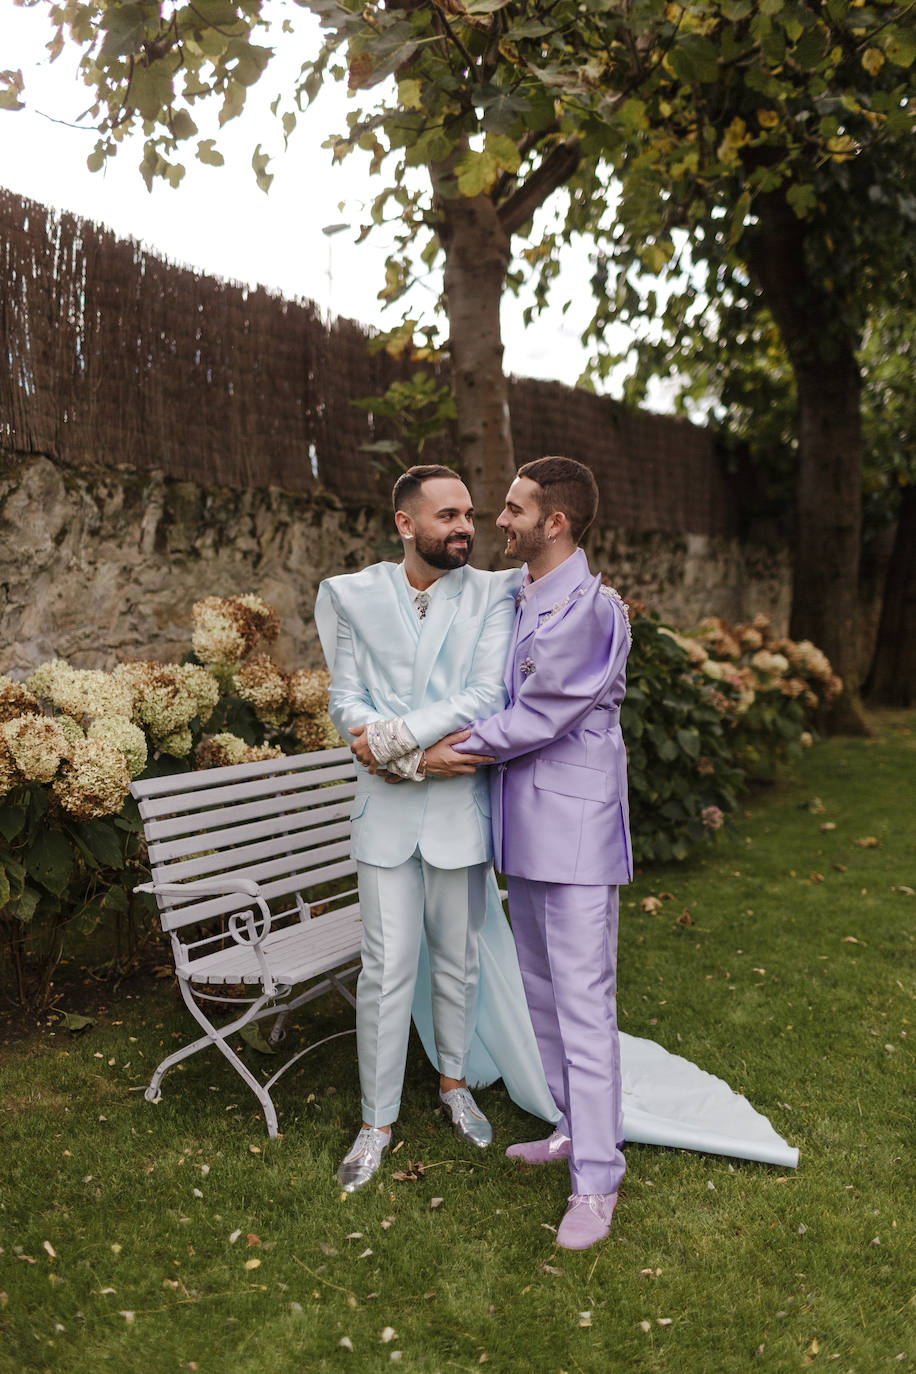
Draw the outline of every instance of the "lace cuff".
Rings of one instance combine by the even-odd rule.
[[[373,756],[379,764],[386,765],[393,760],[419,751],[418,743],[412,733],[400,717],[382,721],[373,721],[368,723],[366,741]]]
[[[410,753],[388,761],[384,766],[386,771],[408,780],[421,781],[425,780],[425,773],[421,771],[423,751],[417,748]]]

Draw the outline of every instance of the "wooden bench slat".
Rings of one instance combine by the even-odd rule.
[[[207,833],[203,842],[199,831],[178,839],[151,843],[148,847],[151,862],[164,862],[199,853],[202,847],[215,850],[231,844],[239,844],[260,838],[271,838],[281,832],[290,835],[329,823],[342,820],[349,824],[348,820],[353,798],[349,795],[338,803],[313,809],[306,813],[298,810],[271,816],[263,820],[233,826]]]
[[[144,817],[144,829],[149,841],[203,832],[272,815],[282,816],[292,812],[307,811],[306,802],[312,797],[312,793],[287,795],[271,799],[270,804],[264,799],[231,806],[226,806],[193,815],[189,813],[157,820]],[[316,790],[315,798],[323,804],[346,798],[352,800],[355,793],[355,780]]]
[[[136,781],[132,786],[133,795],[137,798],[157,797],[164,794],[179,793],[200,788],[202,777],[209,778],[214,786],[246,780],[253,777],[284,773],[293,770],[303,771],[353,759],[348,746],[342,745],[332,749],[315,751],[268,760],[259,760],[251,763],[226,766],[207,770],[197,770]]]
[[[172,894],[162,899],[171,905],[161,907],[160,916],[164,930],[171,932],[193,923],[252,909],[252,899],[242,894],[236,894],[192,900],[187,905],[174,906],[175,898]],[[292,873],[283,879],[265,884],[262,888],[262,895],[267,901],[298,891],[305,892],[314,887],[338,878],[356,874],[356,865],[352,859],[307,872]]]
[[[197,778],[196,788],[176,793],[161,793],[153,798],[143,798],[140,803],[141,817],[153,819],[164,814],[198,813],[201,809],[239,801],[272,796],[294,791],[318,793],[322,784],[351,779],[355,775],[353,762],[323,769],[305,770],[256,777],[244,782],[214,786],[201,782],[201,773],[186,775]],[[208,771],[217,772],[221,770],[204,770],[204,778]]]
[[[310,851],[323,852],[326,846],[350,836],[349,820],[320,827],[317,833],[306,836],[280,835],[273,839],[238,845],[228,845],[210,852],[179,860],[160,860],[157,864],[157,881],[177,882],[187,878],[207,876],[217,873],[241,872],[256,879],[269,875],[268,869],[257,864],[258,859],[266,860],[275,855],[285,856],[291,866],[301,866],[308,862]],[[338,853],[349,853],[349,846],[345,845]]]

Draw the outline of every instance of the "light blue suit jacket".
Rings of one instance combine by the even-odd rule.
[[[349,729],[377,720],[401,716],[422,749],[471,720],[484,718],[503,708],[507,699],[502,675],[515,613],[514,598],[520,584],[519,571],[491,573],[466,567],[445,573],[437,584],[424,622],[418,620],[400,564],[379,562],[357,573],[331,577],[320,585],[314,616],[331,677],[329,712],[342,738],[350,740]],[[358,861],[391,868],[405,862],[416,849],[433,866],[450,869],[488,861],[493,855],[487,768],[462,777],[392,785],[360,768],[352,819],[352,854]]]

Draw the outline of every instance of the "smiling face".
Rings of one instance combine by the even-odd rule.
[[[409,507],[395,513],[399,532],[415,550],[420,559],[431,569],[442,572],[464,566],[468,562],[473,546],[474,532],[473,509],[470,494],[461,480],[443,477],[428,478],[411,501]]]
[[[505,556],[530,564],[543,556],[548,547],[547,528],[547,517],[543,516],[539,503],[541,489],[538,484],[526,477],[517,477],[513,482],[506,497],[504,508],[496,522],[497,526],[506,536],[506,541]]]

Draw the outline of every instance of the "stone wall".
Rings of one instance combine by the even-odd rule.
[[[346,509],[325,491],[296,495],[275,489],[210,487],[131,469],[74,469],[37,455],[0,455],[0,671],[20,677],[51,657],[62,657],[80,667],[109,667],[124,657],[179,658],[190,646],[190,605],[203,596],[256,591],[277,608],[282,628],[275,655],[284,667],[317,666],[321,657],[310,612],[319,579],[400,553],[387,511]],[[594,532],[588,550],[594,567],[606,571],[624,595],[646,603],[677,624],[688,625],[711,613],[739,620],[765,610],[782,631],[788,622],[790,566],[786,548],[710,535],[633,532],[605,529]]]

